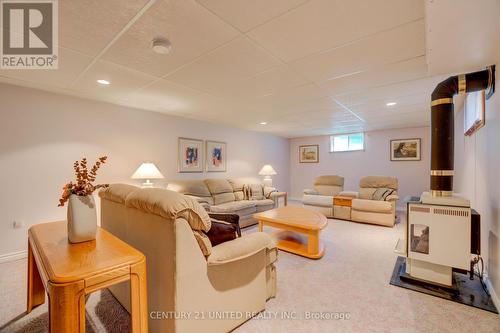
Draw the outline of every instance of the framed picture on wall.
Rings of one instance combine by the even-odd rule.
[[[465,99],[464,116],[464,134],[469,136],[485,125],[485,90],[480,90],[482,91],[472,92],[467,94]]]
[[[178,171],[181,173],[199,172],[203,172],[204,155],[204,151],[203,140],[194,139],[186,138],[178,138]]]
[[[390,157],[391,161],[421,161],[421,138],[413,138],[411,139],[399,139],[390,141]]]
[[[227,163],[227,156],[226,143],[224,142],[212,141],[206,140],[206,152],[207,156],[206,167],[207,172],[225,172]]]
[[[304,145],[299,147],[299,162],[302,163],[318,163],[319,161],[319,145]]]

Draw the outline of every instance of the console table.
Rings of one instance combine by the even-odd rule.
[[[146,261],[143,254],[103,229],[98,228],[96,240],[74,244],[70,243],[67,238],[67,222],[62,221],[35,225],[30,228],[28,234],[29,239],[28,250],[28,277],[27,310],[28,314],[35,307],[45,302],[45,291],[48,295],[49,301],[49,332],[85,332],[85,296],[90,293],[130,279],[131,293],[131,316],[132,332],[148,332]]]
[[[333,214],[334,218],[348,220],[352,219],[351,218],[351,213],[352,199],[354,198],[347,196],[334,196],[333,199]]]

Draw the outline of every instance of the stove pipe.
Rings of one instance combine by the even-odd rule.
[[[431,194],[434,196],[451,196],[453,192],[454,158],[454,111],[453,96],[458,93],[461,94],[487,89],[486,96],[487,100],[494,93],[495,81],[495,64],[482,71],[450,77],[437,85],[432,94],[431,111],[431,173],[430,182]]]

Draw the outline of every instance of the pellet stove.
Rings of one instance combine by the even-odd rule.
[[[468,199],[453,193],[454,159],[454,110],[453,95],[457,94],[463,94],[474,91],[485,90],[487,99],[494,93],[495,81],[495,65],[484,70],[472,73],[453,76],[438,84],[432,94],[431,111],[431,153],[430,192],[423,193],[420,198],[408,202],[407,211],[406,249],[401,249],[406,255],[405,278],[428,283],[443,287],[453,287],[453,270],[472,273],[474,265],[480,252],[480,217],[471,207]]]

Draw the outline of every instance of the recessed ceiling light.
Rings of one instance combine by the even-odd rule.
[[[393,106],[397,104],[396,102],[390,102],[386,103],[386,106]]]
[[[109,85],[110,83],[110,81],[102,79],[97,80],[98,83],[102,85]]]
[[[259,123],[261,124],[259,125],[267,125],[267,122],[263,121]]]
[[[155,53],[162,54],[168,54],[171,50],[172,46],[169,40],[164,38],[154,38],[152,42],[152,48]]]

